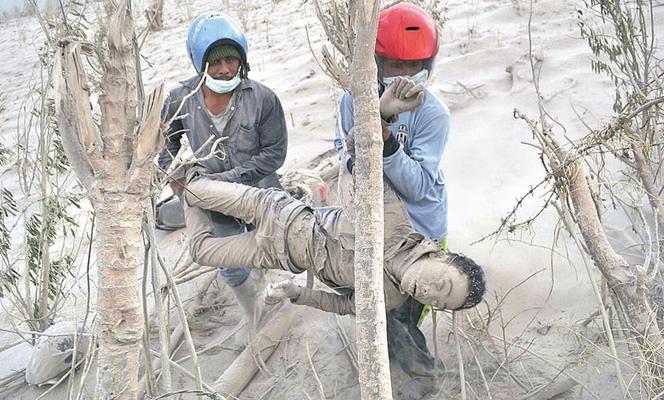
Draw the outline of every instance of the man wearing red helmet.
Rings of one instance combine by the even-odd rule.
[[[389,115],[389,104],[381,99],[381,113],[385,146],[384,157],[384,173],[387,180],[393,185],[399,196],[407,205],[407,210],[417,230],[433,239],[443,240],[447,233],[447,201],[444,176],[440,166],[449,128],[449,112],[446,106],[432,93],[425,89],[421,97],[406,99],[421,102],[414,110]],[[438,32],[435,22],[424,10],[412,4],[400,3],[380,13],[375,51],[378,70],[379,94],[391,94],[390,85],[396,80],[406,78],[415,84],[426,85],[430,76],[438,49]],[[345,92],[340,103],[340,116],[337,126],[335,145],[341,152],[343,139],[347,136],[353,126],[352,96]]]
[[[447,197],[444,175],[440,165],[449,130],[449,112],[446,106],[432,93],[425,89],[432,71],[438,49],[438,30],[435,22],[428,13],[419,7],[408,3],[400,3],[381,12],[379,17],[375,53],[378,75],[382,129],[384,143],[383,160],[384,177],[404,204],[414,228],[419,232],[439,242],[444,250],[447,231]],[[411,344],[411,349],[390,349],[390,355],[400,357],[401,353],[412,353],[412,342],[423,352],[421,356],[427,361],[423,365],[431,365],[423,334],[416,326],[423,315],[424,305],[411,299],[400,308],[389,313],[388,320],[398,319],[410,336],[405,340]],[[350,135],[353,124],[352,96],[345,92],[340,103],[340,110],[336,132],[335,145],[341,155],[342,139]],[[399,333],[388,329],[388,339],[391,348],[404,337],[397,337]],[[352,170],[352,156],[345,160],[348,171]]]

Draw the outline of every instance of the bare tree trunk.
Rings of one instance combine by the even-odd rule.
[[[97,218],[98,300],[99,373],[101,399],[135,399],[137,390],[139,346],[143,331],[141,308],[138,289],[142,216],[148,193],[154,156],[160,147],[159,114],[163,98],[163,85],[159,86],[144,103],[140,125],[138,119],[138,102],[136,56],[133,44],[134,28],[128,0],[124,0],[115,5],[111,0],[106,4],[112,15],[107,40],[106,58],[100,61],[103,67],[102,84],[103,91],[99,97],[101,113],[101,132],[98,132],[91,116],[88,87],[77,41],[62,40],[56,53],[55,80],[55,100],[63,146],[72,166],[91,199]]]
[[[145,13],[146,17],[148,21],[148,28],[152,31],[157,31],[163,29],[163,14],[164,0],[153,0],[148,8],[146,8]]]
[[[574,157],[561,147],[546,126],[542,131],[526,116],[515,110],[515,116],[527,122],[536,138],[540,142],[551,169],[561,180],[560,186],[564,186],[559,193],[560,199],[565,199],[568,191],[573,207],[571,212],[582,235],[586,249],[619,302],[618,309],[623,313],[631,331],[630,334],[639,341],[645,349],[659,349],[664,347],[664,338],[660,330],[653,310],[647,297],[647,291],[645,271],[641,266],[629,265],[614,249],[609,242],[603,228],[588,184],[586,171],[582,160]]]
[[[98,223],[97,227],[98,277],[99,285],[97,303],[97,310],[99,321],[99,352],[101,391],[102,398],[136,398],[139,360],[139,344],[143,330],[142,316],[138,294],[141,234],[141,225],[144,203],[142,196],[119,192],[103,193],[101,200],[95,202]]]
[[[384,245],[383,222],[383,192],[382,143],[381,126],[378,113],[377,70],[373,56],[377,29],[377,21],[380,2],[376,0],[362,0],[355,3],[355,13],[351,12],[351,20],[355,20],[356,39],[354,43],[353,60],[350,68],[354,113],[354,129],[357,159],[355,166],[356,180],[356,195],[355,199],[356,213],[355,276],[355,296],[359,374],[362,399],[392,399],[386,332],[385,301],[383,291],[383,249]]]
[[[40,262],[40,277],[36,292],[38,299],[37,306],[35,312],[35,318],[39,324],[39,328],[42,332],[50,326],[49,322],[51,319],[49,316],[49,293],[51,274],[51,265],[49,243],[47,238],[43,237],[45,232],[42,229],[42,239],[40,244],[42,256]],[[47,195],[45,191],[46,184],[43,181],[41,185],[42,191],[42,215],[48,215]],[[42,178],[43,180],[46,172],[42,169]]]
[[[631,266],[621,257],[614,250],[608,241],[596,211],[595,205],[587,181],[585,169],[580,161],[576,160],[562,169],[569,184],[571,198],[574,208],[574,215],[589,253],[607,281],[609,287],[618,297],[630,324],[633,330],[642,336],[641,341],[650,342],[653,348],[660,348],[664,345],[664,341],[656,320],[654,312],[648,300],[644,271],[636,266]]]
[[[632,144],[632,150],[634,157],[634,167],[637,173],[637,175],[646,193],[650,205],[656,218],[655,220],[658,226],[658,230],[660,234],[664,234],[664,206],[661,198],[655,185],[656,181],[649,164],[650,163],[644,151],[644,145]],[[660,248],[661,254],[664,255],[664,243],[659,243],[657,244]],[[626,124],[625,127],[626,132],[634,133]]]

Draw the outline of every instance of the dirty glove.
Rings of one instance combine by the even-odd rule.
[[[285,299],[296,300],[299,296],[301,292],[301,287],[293,282],[291,279],[288,279],[277,282],[271,283],[266,289],[265,303],[270,304],[276,304],[280,302]]]
[[[396,77],[394,81],[387,88],[380,99],[379,108],[381,116],[385,121],[392,122],[400,113],[415,110],[422,102],[424,94],[424,86],[421,84],[417,84],[411,79],[404,77]]]

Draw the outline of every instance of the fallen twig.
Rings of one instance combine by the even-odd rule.
[[[326,398],[322,383],[319,378],[317,372],[313,363],[313,361],[312,357],[310,353],[308,341],[305,340],[305,348],[308,360],[311,368],[313,372],[314,377],[317,383],[319,392],[321,399],[326,399]]]
[[[461,351],[460,342],[456,322],[456,312],[452,312],[452,323],[455,340],[456,349],[458,361],[460,382],[461,386],[461,400],[467,400],[466,389],[466,381],[465,376],[463,359]]]
[[[534,391],[525,395],[520,398],[522,400],[548,400],[568,391],[578,385],[578,382],[571,379],[565,379],[561,380],[555,380],[543,385]]]

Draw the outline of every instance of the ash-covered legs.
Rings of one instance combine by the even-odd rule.
[[[185,193],[185,214],[190,241],[190,252],[194,261],[201,265],[212,266],[222,265],[228,268],[276,268],[270,265],[269,258],[261,245],[259,237],[259,229],[235,235],[223,237],[215,237],[213,222],[209,211],[215,211],[257,225],[263,221],[256,217],[264,214],[265,200],[268,191],[251,187],[224,182],[219,182],[206,179],[199,179],[187,185]]]
[[[290,224],[298,225],[302,219],[295,216],[302,212],[309,212],[303,204],[281,191],[270,189],[261,189],[233,183],[217,181],[204,178],[200,178],[187,184],[185,196],[185,211],[190,239],[190,250],[193,260],[202,265],[222,265],[232,268],[282,269],[300,273],[302,269],[294,268],[288,255],[287,234]],[[215,237],[209,211],[214,211],[240,219],[244,222],[255,225],[255,230],[228,237]],[[307,237],[300,234],[290,240],[306,243],[311,242],[311,228]],[[297,230],[306,233],[306,230]]]
[[[256,188],[202,178],[189,183],[186,188],[184,206],[188,232],[190,236],[190,252],[194,261],[202,265],[214,266],[223,265],[222,275],[229,284],[238,303],[243,311],[243,318],[246,322],[245,329],[239,331],[235,338],[235,343],[241,346],[245,345],[253,334],[262,313],[263,300],[261,295],[262,291],[252,275],[246,274],[246,267],[257,269],[279,268],[280,264],[275,256],[274,237],[270,237],[271,227],[275,226],[275,214],[270,212],[279,209],[275,207],[275,191]],[[220,213],[231,222],[235,218],[255,225],[256,229],[228,236],[221,236],[212,217],[212,212]],[[228,281],[235,273],[244,278],[235,285]]]

